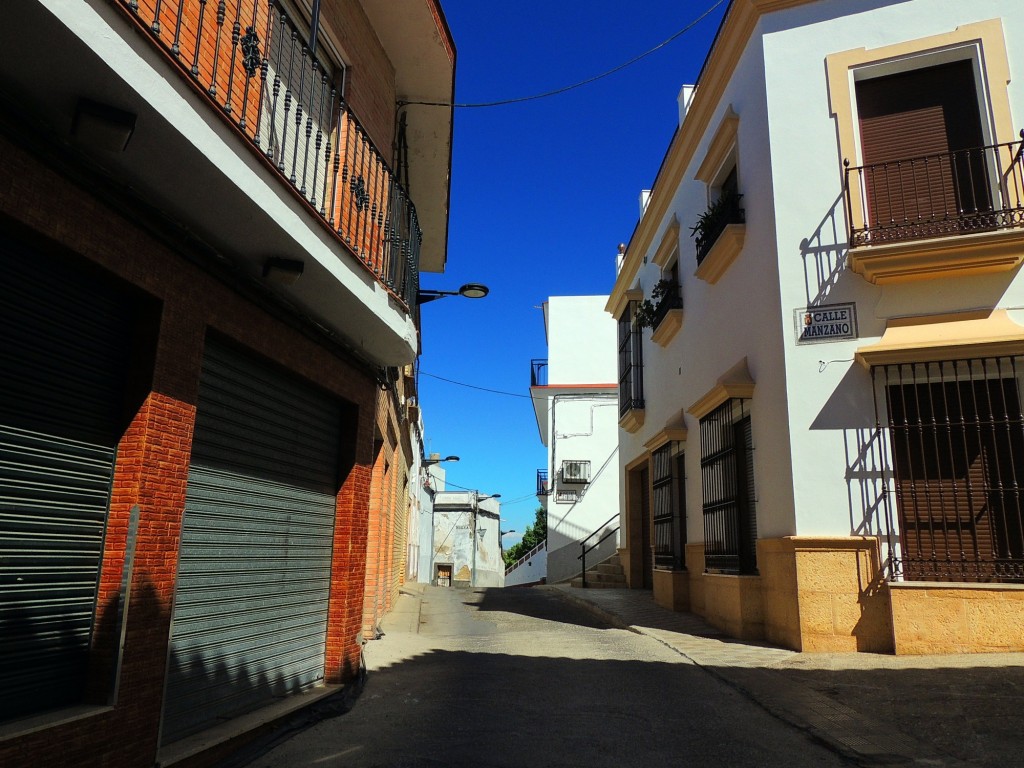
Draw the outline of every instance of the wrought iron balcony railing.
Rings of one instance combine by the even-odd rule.
[[[1024,170],[1022,166],[1022,142],[1012,142],[855,167],[845,161],[845,201],[851,248],[987,231],[1024,227]]]
[[[678,282],[666,280],[662,283],[664,286],[662,294],[654,310],[652,328],[657,329],[668,314],[671,309],[682,309],[682,296]]]
[[[422,236],[414,204],[381,153],[374,145],[341,94],[342,68],[312,54],[303,33],[275,0],[111,0],[129,11],[143,30],[176,62],[183,75],[215,104],[318,217],[381,282],[411,308],[415,303]]]
[[[698,266],[702,263],[727,226],[731,224],[743,224],[745,220],[745,211],[739,205],[741,195],[732,192],[726,193],[707,210],[701,217],[698,223],[693,229],[695,241],[696,258]]]
[[[548,359],[535,359],[531,360],[531,386],[547,386],[548,380]]]
[[[550,493],[550,489],[547,469],[537,469],[537,491],[536,495],[541,499],[547,497]]]

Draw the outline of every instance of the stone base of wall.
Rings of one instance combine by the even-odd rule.
[[[690,611],[690,606],[689,592],[690,580],[689,572],[685,570],[668,570],[654,569],[653,574],[653,595],[655,602],[663,607],[676,611]]]
[[[889,585],[892,608],[892,621],[896,654],[932,654],[1024,651],[1024,585],[986,584],[954,584],[938,582],[898,582]]]

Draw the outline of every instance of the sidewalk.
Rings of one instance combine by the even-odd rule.
[[[740,641],[726,637],[693,614],[673,612],[655,604],[649,591],[621,589],[580,589],[561,584],[535,588],[555,590],[566,599],[580,604],[610,623],[656,639],[783,720],[800,729],[856,763],[869,766],[918,765],[950,767],[1024,765],[1024,654],[991,654],[936,656],[896,656],[858,653],[803,654],[759,643]]]

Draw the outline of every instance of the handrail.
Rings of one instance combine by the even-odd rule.
[[[506,568],[505,574],[507,575],[537,554],[542,547],[546,547],[546,539],[538,543],[538,544],[526,554],[522,556],[514,563]]]
[[[586,542],[591,538],[601,532],[610,523],[620,517],[618,512],[580,542],[581,550],[581,555],[576,558],[581,561],[581,588],[587,588],[586,575],[586,555],[602,543],[613,534],[620,530],[621,525],[616,525],[613,529],[609,531],[590,547],[586,547]]]
[[[311,51],[301,27],[276,0],[238,0],[233,4],[199,2],[198,11],[186,0],[110,0],[127,14],[174,64],[184,78],[230,122],[290,190],[304,201],[309,210],[378,282],[404,303],[407,312],[415,310],[422,234],[416,210],[407,189],[343,97],[344,67]]]

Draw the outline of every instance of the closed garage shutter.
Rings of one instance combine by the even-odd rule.
[[[339,403],[310,385],[224,343],[209,338],[204,358],[183,527],[172,627],[171,657],[163,727],[164,744],[261,706],[322,679],[338,472],[341,413]]]
[[[4,276],[0,302],[0,618],[0,721],[82,702],[84,698],[89,649],[96,609],[96,594],[115,456],[124,406],[124,386],[135,321],[133,306],[121,289],[103,276],[37,250],[0,237],[0,267]]]

